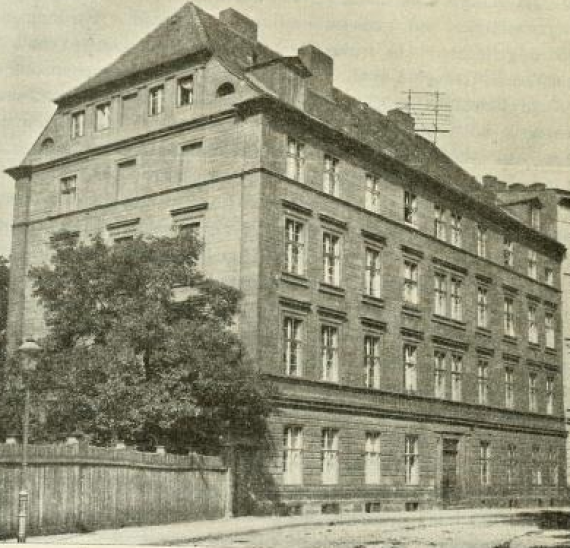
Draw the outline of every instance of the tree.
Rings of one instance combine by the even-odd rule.
[[[137,238],[130,242],[108,245],[98,235],[88,244],[79,242],[73,233],[63,232],[51,241],[54,252],[51,264],[30,269],[34,292],[44,307],[49,334],[41,343],[43,351],[33,385],[39,415],[36,419],[36,437],[51,438],[78,430],[90,435],[96,443],[104,444],[119,439],[145,446],[163,444],[175,451],[192,447],[202,451],[217,451],[220,438],[229,427],[250,436],[263,433],[264,419],[269,414],[272,389],[248,362],[242,343],[233,329],[233,320],[238,311],[240,295],[236,289],[204,277],[196,268],[201,243],[192,236]],[[188,296],[174,303],[173,292],[185,287]]]

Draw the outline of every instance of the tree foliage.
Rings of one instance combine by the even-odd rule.
[[[51,438],[78,430],[90,435],[96,442],[104,444],[119,439],[142,446],[167,445],[172,451],[193,447],[201,451],[215,450],[221,436],[230,428],[251,436],[263,432],[264,419],[270,411],[271,389],[249,363],[242,344],[233,327],[233,320],[238,311],[240,295],[236,289],[204,277],[196,268],[200,242],[189,235],[154,238],[137,237],[133,241],[109,246],[98,235],[88,244],[78,242],[72,233],[61,233],[52,242],[54,252],[51,264],[30,269],[35,295],[43,305],[49,334],[41,343],[43,351],[33,382],[36,416],[36,436]],[[177,303],[172,297],[178,287],[189,295]]]

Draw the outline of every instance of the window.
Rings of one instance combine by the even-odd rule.
[[[149,102],[148,107],[148,112],[149,116],[155,116],[160,114],[163,112],[164,102],[164,86],[160,85],[150,89],[148,99]]]
[[[532,344],[538,344],[538,331],[537,320],[536,316],[537,310],[536,306],[533,304],[529,304],[528,307],[527,317],[528,329],[528,342]]]
[[[478,403],[481,405],[487,405],[488,403],[489,372],[489,365],[487,360],[483,359],[478,359],[478,375],[477,379],[478,387]]]
[[[552,415],[554,411],[554,376],[548,376],[546,380],[546,414]]]
[[[117,198],[118,200],[129,198],[137,195],[137,186],[138,176],[136,160],[125,160],[117,165]]]
[[[379,298],[381,294],[381,268],[380,251],[373,248],[366,248],[365,290],[365,294],[370,296]]]
[[[447,316],[447,276],[444,274],[436,272],[434,276],[434,313],[443,316]]]
[[[462,216],[456,213],[452,213],[451,218],[451,244],[457,247],[462,247]]]
[[[321,328],[322,369],[322,380],[333,382],[338,382],[338,327],[323,325]]]
[[[462,293],[462,279],[453,276],[448,279],[448,275],[444,273],[436,272],[434,276],[434,313],[443,316],[449,316],[455,320],[461,321],[463,316]]]
[[[216,97],[220,98],[231,95],[231,94],[235,93],[235,88],[233,84],[229,82],[225,82],[219,86],[216,92]]]
[[[335,196],[339,196],[339,160],[329,155],[324,155],[323,182],[323,191],[328,194]]]
[[[477,225],[477,252],[478,256],[483,258],[487,257],[487,229],[481,225]]]
[[[188,235],[196,239],[201,240],[201,233],[202,229],[200,221],[193,221],[191,222],[184,222],[179,224],[178,228],[179,234]]]
[[[96,131],[101,131],[105,130],[109,128],[111,123],[110,115],[111,109],[111,102],[107,102],[96,106],[95,113],[95,127]]]
[[[69,212],[75,210],[77,206],[77,175],[71,175],[60,179],[59,207],[61,213]]]
[[[372,175],[368,174],[366,176],[365,208],[371,211],[378,212],[379,208],[380,200],[380,183],[378,179]]]
[[[507,485],[510,487],[514,486],[516,482],[517,455],[516,454],[517,450],[515,444],[507,444]]]
[[[540,446],[534,445],[532,448],[532,486],[542,486],[542,471],[540,450]]]
[[[451,314],[451,318],[455,320],[461,321],[463,317],[462,290],[462,280],[458,278],[452,277],[450,284]]]
[[[364,356],[365,378],[365,384],[367,388],[373,388],[377,389],[380,388],[380,338],[376,336],[368,335],[364,337]]]
[[[529,412],[537,412],[537,373],[533,372],[529,374],[528,394],[529,402]]]
[[[285,367],[285,373],[289,376],[302,376],[302,353],[303,323],[301,319],[289,317],[285,317],[283,323],[283,360]]]
[[[303,183],[304,177],[304,144],[294,139],[289,137],[288,140],[287,167],[287,176],[290,178]]]
[[[286,261],[285,268],[286,272],[298,275],[303,275],[305,270],[305,250],[304,225],[302,222],[292,219],[285,219],[285,253]]]
[[[415,226],[417,225],[417,196],[409,191],[405,191],[404,196],[404,222],[410,225]]]
[[[418,283],[418,275],[419,267],[417,263],[408,259],[404,259],[404,287],[403,298],[406,303],[417,305],[419,300]]]
[[[548,456],[549,476],[551,486],[559,486],[559,465],[557,452],[555,448],[550,448]]]
[[[489,442],[483,441],[480,444],[480,482],[481,486],[489,486],[491,482],[490,467],[490,446]]]
[[[180,78],[177,83],[177,104],[179,107],[193,104],[194,100],[194,80],[193,76],[185,76],[187,77]]]
[[[503,254],[504,262],[504,266],[513,267],[514,263],[514,242],[510,239],[505,237],[504,240]]]
[[[512,368],[508,367],[505,370],[505,384],[504,382],[505,390],[505,407],[508,409],[514,409],[514,372]]]
[[[445,216],[446,212],[441,206],[435,204],[434,211],[434,236],[439,239],[445,241],[447,238],[447,229],[445,220]]]
[[[404,456],[405,460],[405,483],[408,485],[419,485],[419,465],[418,442],[418,436],[412,435],[405,435],[405,452]]]
[[[451,361],[451,397],[452,401],[461,401],[462,397],[462,381],[463,359],[462,355],[452,354]]]
[[[404,360],[404,387],[407,392],[415,392],[417,389],[417,347],[406,343],[403,348]]]
[[[84,136],[85,130],[85,111],[80,111],[72,114],[71,117],[71,138],[73,139],[78,138]]]
[[[364,478],[365,484],[379,484],[381,480],[381,439],[379,433],[366,433],[365,438],[365,447]]]
[[[540,230],[541,219],[540,218],[540,208],[534,205],[531,205],[530,210],[530,219],[532,228],[537,229],[535,230]]]
[[[551,312],[545,312],[544,323],[545,321],[545,343],[546,347],[551,349],[555,348],[555,329],[554,314]]]
[[[323,281],[329,285],[340,286],[340,237],[332,233],[324,232],[323,235]]]
[[[322,482],[325,485],[337,484],[339,475],[338,435],[338,431],[333,429],[326,428],[322,430],[321,445],[321,460]]]
[[[488,315],[488,291],[486,287],[479,286],[477,296],[477,327],[486,328],[488,327],[489,318]]]
[[[528,276],[536,280],[538,276],[538,265],[537,252],[532,250],[528,250],[528,255],[527,272]]]
[[[303,444],[303,431],[301,427],[295,426],[289,426],[284,429],[283,440],[283,482],[287,485],[298,485],[302,484],[303,466],[302,458]]]
[[[511,337],[516,337],[515,324],[514,303],[514,299],[511,297],[504,297],[504,334]]]
[[[445,352],[435,350],[434,355],[434,394],[436,398],[443,399],[446,397],[446,356]]]
[[[545,270],[545,283],[552,286],[554,285],[554,272],[552,268],[546,267]]]
[[[202,173],[203,163],[202,158],[203,142],[193,142],[185,145],[181,147],[181,183],[183,186],[193,184],[199,181]]]

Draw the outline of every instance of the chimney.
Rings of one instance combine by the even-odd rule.
[[[507,191],[507,183],[498,180],[497,176],[487,175],[482,176],[483,187],[486,189],[491,191],[495,193]]]
[[[415,121],[414,117],[400,109],[396,108],[388,111],[387,114],[387,118],[392,122],[400,127],[406,131],[413,133],[415,128]]]
[[[239,12],[232,8],[228,8],[220,12],[219,16],[219,20],[243,37],[254,42],[257,42],[257,23]]]
[[[537,191],[542,191],[546,189],[546,184],[541,182],[535,182],[529,185],[529,189]]]
[[[333,59],[328,55],[313,45],[306,45],[298,49],[298,56],[302,62],[311,73],[311,75],[307,80],[310,89],[328,98],[332,98],[333,74]]]

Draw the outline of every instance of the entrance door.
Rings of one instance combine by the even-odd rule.
[[[458,485],[457,460],[458,448],[458,440],[454,439],[443,439],[442,472],[442,497],[444,507],[450,506],[457,502],[459,498]]]

